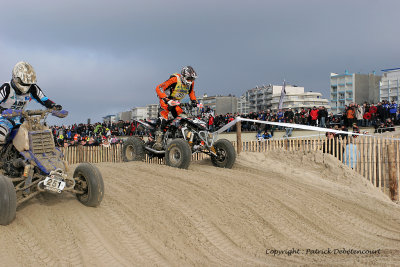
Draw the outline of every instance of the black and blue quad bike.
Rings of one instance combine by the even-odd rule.
[[[0,148],[0,225],[8,225],[15,219],[17,207],[30,199],[43,192],[49,192],[57,194],[68,192],[75,194],[80,202],[87,206],[96,207],[101,203],[104,195],[104,185],[102,176],[98,168],[91,164],[87,163],[82,163],[77,166],[73,173],[73,177],[68,177],[67,172],[68,164],[63,159],[63,155],[60,149],[55,146],[53,134],[45,122],[49,114],[61,118],[67,117],[68,112],[63,110],[45,109],[47,110],[4,110],[1,114],[3,118],[19,118],[23,123],[13,129],[7,139],[7,143]]]

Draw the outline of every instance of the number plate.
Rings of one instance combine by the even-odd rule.
[[[50,177],[46,177],[46,178],[43,183],[46,190],[53,191],[59,193],[61,193],[64,188],[66,184],[64,181],[61,181],[57,179]]]

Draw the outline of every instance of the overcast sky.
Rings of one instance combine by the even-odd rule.
[[[39,1],[23,0],[14,1],[0,0],[1,15],[0,32],[0,77],[4,83],[10,80],[13,66],[20,60],[28,61],[36,70],[39,85],[47,96],[70,112],[68,119],[52,121],[57,124],[65,124],[86,122],[89,117],[93,122],[101,121],[103,116],[158,102],[154,88],[168,78],[171,73],[179,72],[182,66],[192,65],[198,73],[195,89],[197,95],[241,95],[247,90],[263,84],[281,84],[284,79],[289,83],[305,87],[306,91],[319,91],[329,98],[329,76],[331,72],[343,73],[346,69],[350,72],[369,73],[375,70],[379,75],[382,69],[400,67],[400,35],[399,24],[400,0],[366,0],[329,1],[321,0],[248,0],[244,1],[232,0],[148,0],[144,1],[130,0],[71,0],[65,1],[43,0]]]

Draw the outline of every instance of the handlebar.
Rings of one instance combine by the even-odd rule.
[[[47,109],[43,110],[17,110],[7,109],[3,111],[2,110],[1,116],[7,118],[13,118],[21,116],[25,118],[27,117],[34,116],[41,116],[43,117],[48,114],[52,114],[52,115],[57,117],[62,118],[66,117],[68,115],[68,111],[64,110]]]

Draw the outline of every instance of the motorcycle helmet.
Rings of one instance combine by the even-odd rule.
[[[14,84],[21,93],[23,94],[27,93],[31,85],[36,83],[37,82],[36,78],[36,74],[33,68],[29,63],[21,61],[16,64],[13,69],[12,74],[12,80]]]
[[[193,68],[194,67],[188,66],[186,66],[182,68],[181,72],[182,82],[187,86],[191,86],[193,81],[197,78],[197,74]]]

